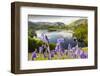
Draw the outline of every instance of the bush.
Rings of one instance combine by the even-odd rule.
[[[28,51],[31,52],[35,51],[35,49],[38,49],[43,43],[43,41],[39,40],[41,39],[28,37]]]
[[[88,46],[88,28],[87,24],[82,24],[78,26],[74,31],[74,36],[78,39],[76,40],[81,41],[85,43],[85,46]]]
[[[56,46],[56,44],[54,43],[50,43],[49,46],[50,46],[50,50],[54,50]]]

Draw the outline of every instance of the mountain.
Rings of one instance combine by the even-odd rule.
[[[31,25],[38,25],[43,26],[41,25],[52,26],[62,26],[66,25],[62,22],[33,22],[29,21],[28,23],[29,27]]]
[[[30,26],[31,25],[38,25],[30,21],[28,21],[28,25]]]
[[[69,24],[71,26],[78,26],[82,24],[88,24],[88,20],[86,19],[80,19],[78,20],[77,20]]]
[[[62,22],[34,22],[28,21],[28,28],[31,29],[36,29],[34,30],[39,29],[49,29],[50,31],[50,27],[52,27],[54,31],[54,27],[56,29],[59,27],[64,27],[66,25]]]
[[[34,22],[28,21],[28,28],[31,29],[47,29],[51,30],[62,29],[71,29],[72,30],[83,24],[83,25],[87,25],[88,24],[88,20],[86,19],[80,19],[78,20],[77,20],[67,25],[62,22]]]

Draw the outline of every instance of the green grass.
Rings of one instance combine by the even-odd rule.
[[[53,55],[55,56],[50,60],[57,60],[68,59],[72,59],[72,58],[66,55],[64,55],[60,58],[59,59],[57,55]],[[38,57],[35,59],[33,60],[48,60],[48,58],[44,58],[43,54],[37,54]],[[28,60],[32,60],[32,53],[28,53]]]
[[[88,51],[88,47],[86,47],[82,48],[83,51],[87,53]]]

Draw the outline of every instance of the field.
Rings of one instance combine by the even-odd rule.
[[[74,58],[73,58],[68,55],[65,54],[60,58],[59,59],[57,55],[53,55],[55,56],[50,60],[56,60],[69,59],[76,59]],[[48,60],[48,58],[46,58],[48,57],[44,58],[43,54],[39,54],[38,52],[37,56],[38,57],[33,60]],[[32,60],[32,52],[30,52],[29,54],[28,52],[28,57],[29,55],[28,60]],[[86,53],[88,53],[87,49],[88,51],[88,49],[89,48],[85,47],[81,49]]]

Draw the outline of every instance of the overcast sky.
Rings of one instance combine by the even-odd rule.
[[[86,17],[78,17],[72,16],[74,17],[68,16],[54,16],[40,15],[29,15],[28,17],[28,21],[35,22],[62,22],[66,24],[68,24],[76,20],[81,19],[86,19]]]

